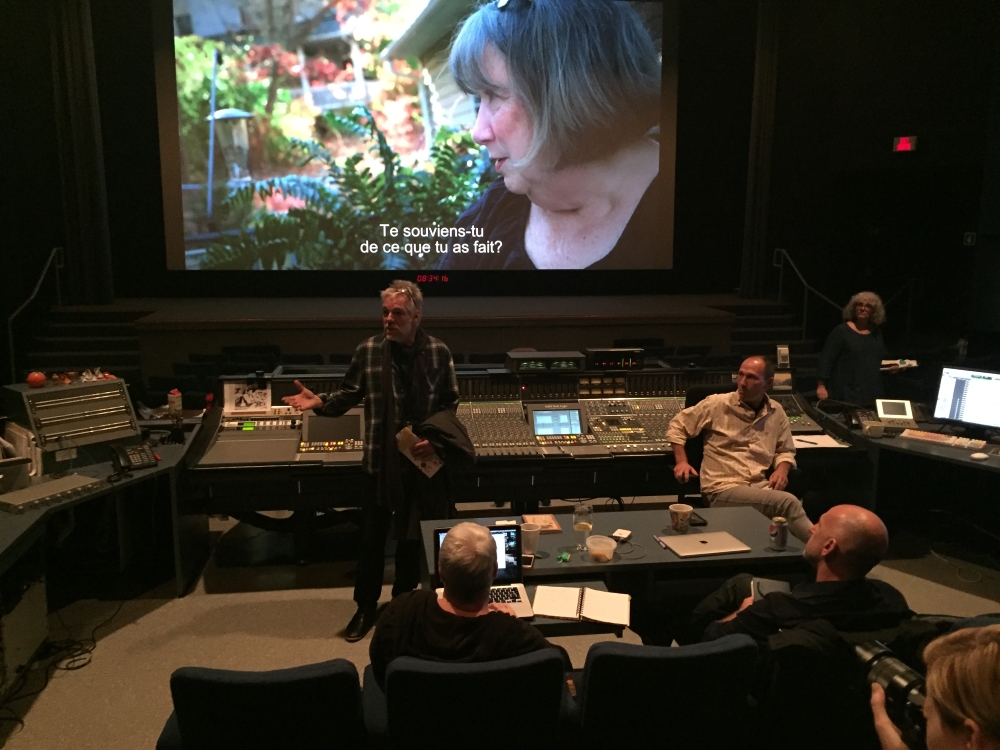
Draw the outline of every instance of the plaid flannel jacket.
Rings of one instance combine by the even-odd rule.
[[[370,474],[377,473],[384,447],[381,442],[383,412],[381,387],[382,347],[385,337],[381,334],[365,340],[357,348],[339,391],[332,394],[317,394],[324,402],[324,406],[314,411],[318,414],[328,416],[340,416],[364,399],[365,433],[363,468]],[[425,352],[428,382],[429,403],[418,406],[417,412],[429,415],[445,410],[456,412],[459,400],[459,393],[452,356],[449,349],[441,340],[428,336]],[[393,371],[392,381],[395,397],[394,433],[403,428],[401,409],[403,390],[399,370],[390,361]]]

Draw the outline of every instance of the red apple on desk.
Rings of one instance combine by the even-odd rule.
[[[39,388],[45,385],[47,381],[46,375],[44,373],[35,371],[29,374],[26,379],[26,383],[32,388]]]

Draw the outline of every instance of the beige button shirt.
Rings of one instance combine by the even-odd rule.
[[[765,471],[785,461],[795,466],[795,450],[789,421],[782,407],[769,398],[759,413],[742,404],[736,392],[711,395],[691,407],[683,410],[673,418],[667,431],[667,440],[673,444],[685,444],[689,438],[702,434],[704,446],[704,457],[699,471],[702,494],[713,494],[735,486],[767,486]]]

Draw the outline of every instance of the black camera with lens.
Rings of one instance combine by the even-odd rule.
[[[923,712],[925,697],[925,684],[924,677],[899,659],[888,647],[876,640],[854,645],[856,653],[866,670],[868,683],[878,683],[884,690],[886,711],[890,719],[901,731],[903,740],[911,750],[926,750],[926,722]]]

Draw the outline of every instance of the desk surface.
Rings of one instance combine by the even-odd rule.
[[[48,515],[153,477],[170,471],[179,463],[197,431],[197,427],[187,434],[185,445],[160,445],[155,449],[161,460],[155,468],[132,471],[130,476],[112,484],[105,480],[114,472],[109,461],[67,469],[66,472],[102,480],[75,497],[58,503],[33,508],[22,513],[9,513],[0,511],[0,576],[25,552],[34,541],[44,534],[44,521]],[[32,477],[31,486],[41,485],[50,480],[51,476]]]
[[[540,535],[534,566],[524,571],[525,582],[538,582],[547,578],[574,577],[597,579],[611,572],[639,571],[654,569],[668,569],[683,572],[729,568],[736,572],[756,563],[776,563],[796,567],[802,564],[802,543],[790,536],[787,551],[777,552],[769,549],[769,520],[753,508],[738,508],[698,509],[709,524],[704,527],[692,527],[688,534],[722,531],[728,532],[751,548],[751,552],[687,558],[680,558],[668,549],[661,548],[653,535],[674,535],[670,527],[669,514],[666,510],[646,510],[595,512],[593,518],[593,534],[609,535],[618,528],[631,530],[634,552],[625,555],[617,550],[611,563],[593,562],[587,553],[572,551],[576,537],[569,528],[571,516],[559,516],[560,525],[565,529],[561,533]],[[420,524],[428,571],[434,571],[433,546],[433,530],[459,524],[460,518],[444,521],[424,521]],[[487,525],[514,517],[502,516],[472,520]],[[562,563],[555,558],[562,551],[570,551],[570,561]],[[638,545],[645,547],[644,556]]]

